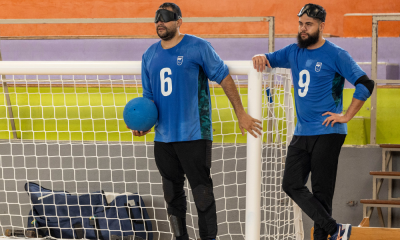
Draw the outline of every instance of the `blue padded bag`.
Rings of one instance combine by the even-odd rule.
[[[32,209],[29,215],[28,222],[28,228],[36,231],[36,235],[49,236],[49,235],[56,238],[82,238],[82,234],[86,239],[97,239],[97,231],[95,224],[90,225],[90,220],[96,215],[102,212],[104,212],[107,202],[102,192],[97,192],[81,195],[73,195],[64,191],[53,191],[40,186],[35,183],[30,182],[25,185],[25,189],[28,193],[30,197],[32,205]]]
[[[137,194],[131,194],[129,195],[121,195],[116,197],[109,205],[111,207],[116,208],[116,213],[117,211],[118,216],[123,216],[127,218],[130,222],[131,229],[132,229],[136,236],[140,237],[144,239],[153,240],[152,225],[149,216],[142,198]]]
[[[133,235],[148,240],[153,240],[152,225],[143,201],[141,197],[137,194],[121,195],[116,196],[110,204],[107,204],[104,192],[97,192],[81,195],[72,195],[64,191],[53,191],[42,187],[35,183],[30,182],[25,185],[25,189],[30,196],[32,204],[32,209],[29,215],[28,222],[28,228],[36,231],[36,236],[42,235],[44,237],[49,235],[56,238],[95,239],[110,240],[112,235],[123,237]]]
[[[132,235],[148,240],[153,240],[152,224],[142,199],[138,194],[129,194],[127,195],[119,195],[115,197],[113,201],[111,201],[105,211],[106,219],[103,213],[96,218],[98,222],[98,229],[101,230],[101,235],[106,239],[110,239],[112,234],[113,235],[124,237]]]

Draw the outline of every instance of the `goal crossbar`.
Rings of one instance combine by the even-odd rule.
[[[14,74],[23,75],[141,75],[141,61],[0,61],[0,73],[3,75],[16,75]],[[253,65],[251,61],[225,61],[232,75],[245,75],[254,70]]]

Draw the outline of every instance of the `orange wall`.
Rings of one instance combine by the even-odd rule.
[[[345,16],[343,22],[344,28],[343,33],[343,37],[372,37],[372,16]],[[378,21],[378,33],[380,37],[400,37],[400,21]]]
[[[0,0],[0,18],[6,19],[27,18],[112,18],[153,17],[156,9],[164,1],[160,0],[39,0]],[[175,2],[181,7],[184,17],[217,17],[240,16],[276,16],[276,34],[292,34],[297,33],[297,19],[296,15],[303,5],[310,2],[309,0],[198,0],[176,0]],[[71,24],[43,25],[0,25],[0,36],[33,36],[56,35],[155,35],[154,24]],[[344,13],[387,13],[400,12],[400,0],[377,0],[373,1],[357,0],[317,0],[313,2],[323,6],[327,11],[327,23],[325,33],[340,36],[344,36]],[[200,34],[264,34],[269,31],[266,23],[244,23],[194,24],[185,23],[180,31],[185,33]],[[360,21],[360,24],[371,26],[367,21]],[[345,30],[351,33],[353,30]],[[388,31],[392,31],[389,26]]]

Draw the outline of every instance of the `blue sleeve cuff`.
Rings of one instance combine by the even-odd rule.
[[[219,68],[216,72],[210,79],[211,80],[217,82],[219,84],[228,76],[229,72],[229,70],[226,64],[222,62],[221,66]]]
[[[362,84],[357,84],[355,88],[356,88],[355,93],[354,91],[353,97],[357,99],[362,101],[366,101],[370,96],[371,95],[368,89]]]
[[[272,67],[274,67],[270,64],[272,64],[270,59],[268,55],[270,54],[266,53],[265,55],[271,66]],[[266,65],[267,67],[267,64]]]

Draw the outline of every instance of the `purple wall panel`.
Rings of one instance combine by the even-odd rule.
[[[399,69],[399,65],[388,65],[386,68],[386,79],[388,79],[395,80],[400,78],[399,75],[400,71]]]
[[[8,61],[105,61],[115,61],[140,60],[143,53],[150,45],[160,40],[157,39],[72,39],[70,40],[4,40],[0,41],[0,46],[3,60]],[[268,52],[268,38],[213,38],[208,39],[223,60],[250,60],[253,55]],[[329,38],[327,39],[348,51],[355,61],[360,62],[371,62],[371,38]],[[379,52],[378,59],[379,62],[386,62],[394,64],[400,64],[400,38],[380,38],[378,48]],[[378,78],[383,79],[390,76],[399,76],[398,67],[390,68],[388,73],[385,67],[381,66],[378,69]],[[277,38],[275,42],[275,49],[277,50],[282,48],[289,44],[297,42],[295,38]],[[361,66],[367,74],[370,75],[370,65]]]
[[[143,53],[150,45],[157,41],[157,39],[73,39],[71,40],[4,40],[0,41],[0,44],[3,61],[88,61],[117,61],[140,60]]]
[[[157,39],[74,39],[70,40],[2,40],[0,43],[3,59],[7,61],[20,60],[122,60],[140,60],[143,53],[150,45],[158,41]],[[208,39],[221,57],[225,60],[245,60],[249,59],[255,54],[267,52],[268,48],[268,39],[262,38],[238,38],[222,39],[215,38]],[[357,62],[369,62],[371,59],[371,38],[329,38],[327,39],[348,51]],[[379,53],[378,59],[381,61],[400,64],[400,38],[380,38],[378,47]],[[289,44],[296,42],[295,38],[276,38],[276,50],[280,49]]]

